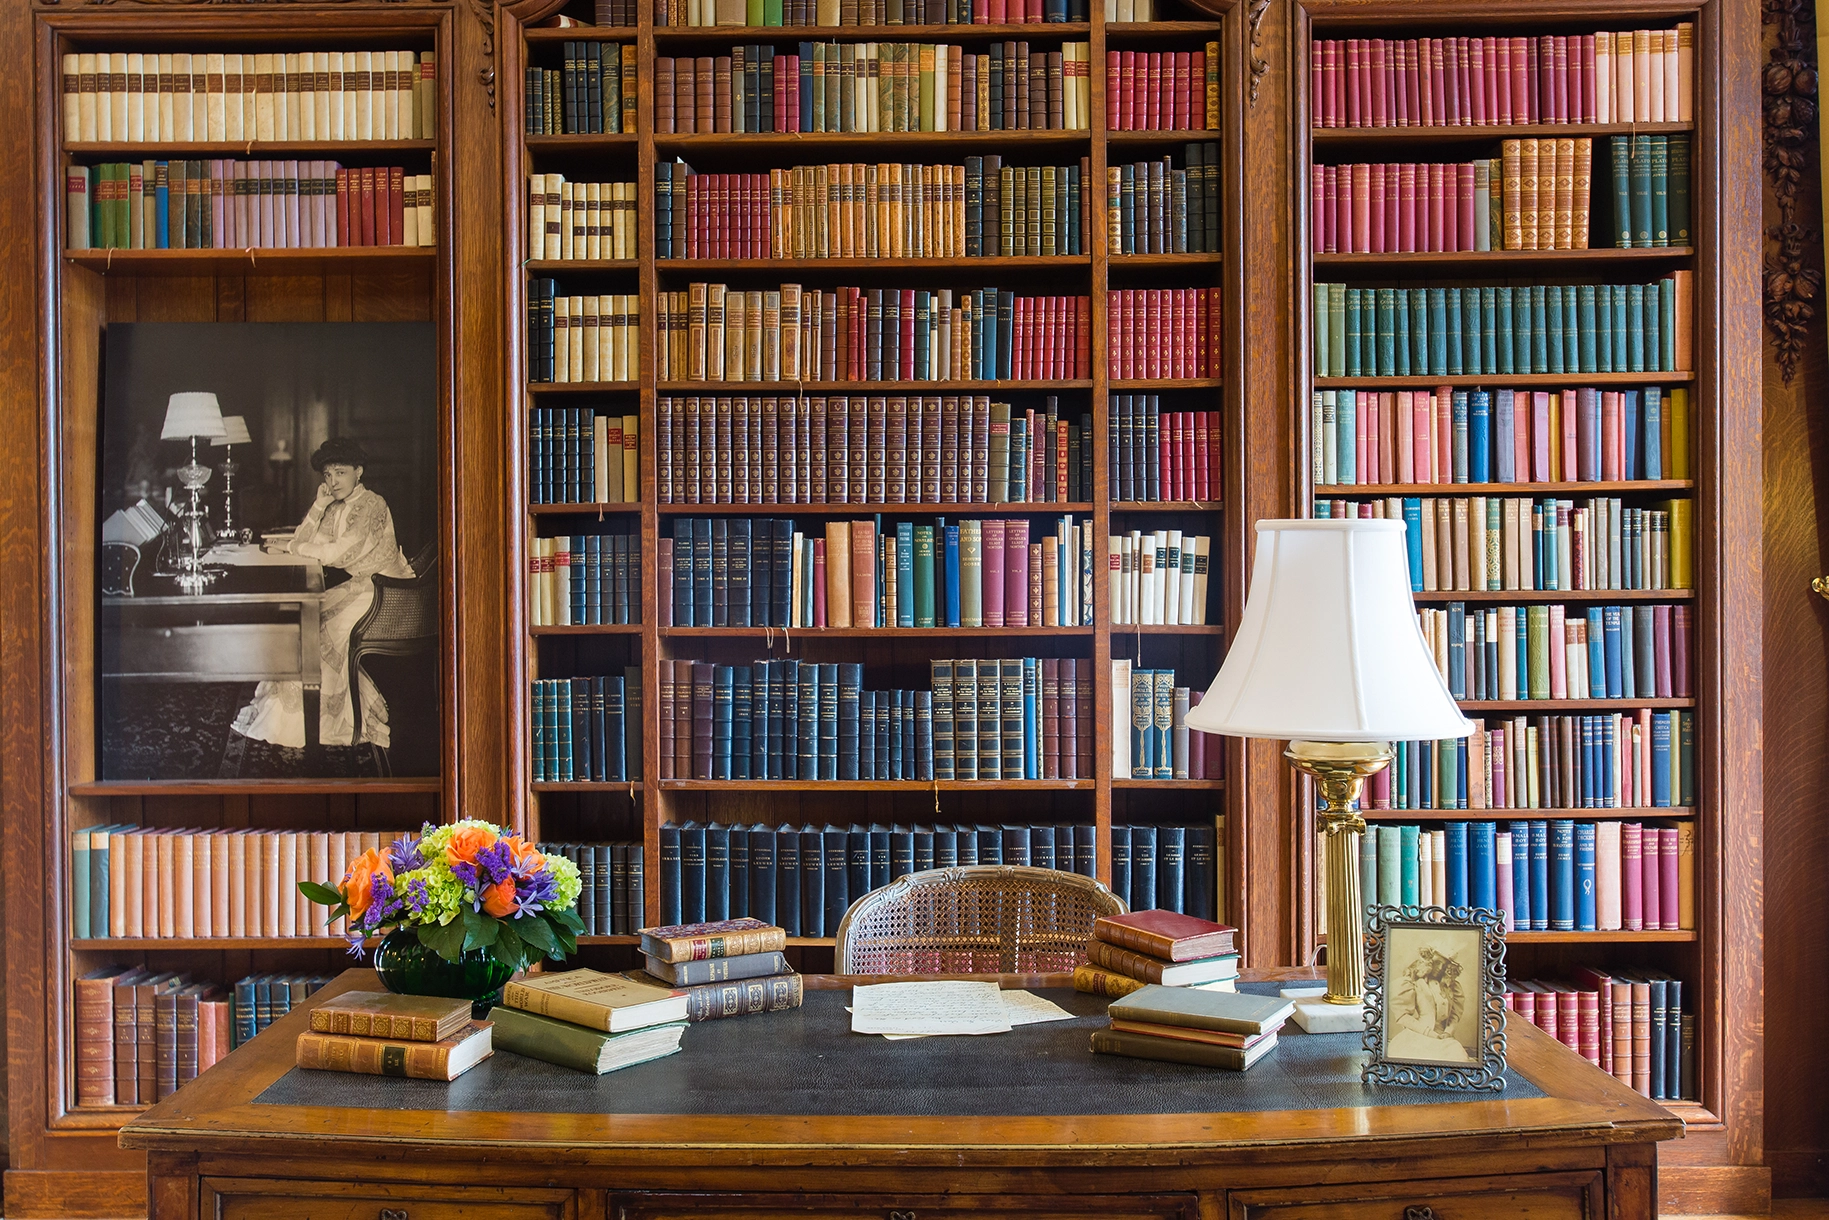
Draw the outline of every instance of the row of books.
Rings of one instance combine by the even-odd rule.
[[[1147,985],[1132,994],[1126,994],[1111,1004],[1109,1026],[1092,1031],[1090,1045],[1091,1052],[1245,1071],[1276,1048],[1280,1029],[1294,1010],[1294,1002],[1280,997],[1196,988]]]
[[[261,53],[179,52],[67,53],[62,58],[63,127],[65,143],[122,142],[356,141],[436,138],[436,63],[433,52],[336,50]]]
[[[1505,285],[1487,287],[1365,288],[1339,283],[1314,284],[1315,376],[1434,376],[1689,371],[1694,367],[1693,271],[1679,270],[1651,284]]]
[[[1112,394],[1107,412],[1109,494],[1117,502],[1217,501],[1221,494],[1221,433],[1224,415],[1219,411],[1162,411],[1160,394]]]
[[[1225,874],[1223,817],[1191,825],[1113,824],[1111,890],[1135,911],[1158,909],[1211,919],[1225,903],[1220,880]],[[1120,968],[1107,962],[1106,969]]]
[[[558,172],[529,174],[529,258],[535,260],[631,260],[638,257],[636,182],[571,182]]]
[[[1681,21],[1674,28],[1597,32],[1591,35],[1479,36],[1409,39],[1317,39],[1310,44],[1311,122],[1318,128],[1352,128],[1530,124],[1690,122],[1694,119],[1694,23]]]
[[[1368,783],[1367,807],[1404,809],[1613,808],[1674,808],[1694,805],[1693,712],[1639,710],[1585,715],[1524,715],[1476,721],[1468,737],[1443,741],[1394,742],[1392,765]]]
[[[1650,386],[1637,390],[1607,390],[1585,387],[1559,391],[1457,390],[1444,386],[1432,391],[1314,391],[1311,400],[1312,474],[1317,485],[1408,483],[1425,485],[1687,479],[1690,473],[1691,402],[1689,388]]]
[[[655,25],[674,27],[746,26],[751,27],[829,27],[1060,23],[1088,21],[1087,0],[656,0]]]
[[[1173,154],[1154,160],[1107,167],[1106,223],[1108,251],[1113,254],[1179,253],[1219,253],[1222,240],[1219,225],[1221,178],[1217,143],[1189,143],[1182,153],[1185,168],[1175,168]]]
[[[672,539],[661,539],[658,568],[663,590],[662,626],[826,628],[919,628],[1090,625],[1092,606],[1080,575],[1089,565],[1091,521],[1061,517],[1033,543],[1028,518],[884,524],[880,516],[870,520],[825,522],[823,538],[802,534],[791,519],[677,519]]]
[[[1457,601],[1444,608],[1418,607],[1423,636],[1453,697],[1478,700],[1688,698],[1693,694],[1691,664],[1693,607],[1688,603],[1565,607],[1560,604],[1513,606],[1466,605]]]
[[[1108,602],[1112,626],[1153,625],[1205,625],[1208,620],[1208,591],[1212,538],[1173,528],[1146,532],[1136,530],[1108,535]]]
[[[657,356],[661,380],[756,382],[805,381],[917,381],[1088,378],[1091,365],[1090,300],[1085,296],[1024,296],[994,288],[949,290],[842,287],[829,292],[785,283],[778,291],[734,290],[722,283],[692,283],[685,291],[659,292]],[[1183,364],[1195,361],[1195,322],[1204,341],[1207,310],[1194,319],[1194,302],[1177,293],[1113,294],[1150,297],[1152,325],[1165,305],[1177,304],[1176,317],[1185,319],[1175,348]],[[1189,298],[1206,291],[1216,320],[1220,290],[1185,290]],[[1164,344],[1146,344],[1159,355]]]
[[[1114,378],[1187,379],[1218,378],[1222,372],[1222,287],[1158,289],[1113,289],[1108,292],[1107,376]]]
[[[1057,397],[1047,396],[1040,407],[1016,408],[983,395],[911,396],[739,396],[662,396],[657,405],[658,499],[661,504],[1024,503],[1086,502],[1092,490],[1090,416],[1083,413],[1077,425],[1060,417]]]
[[[534,783],[621,783],[642,779],[642,693],[641,666],[635,664],[616,675],[534,680],[531,684],[532,774]]]
[[[1551,819],[1509,822],[1448,822],[1437,828],[1380,823],[1361,836],[1359,866],[1367,903],[1479,907],[1502,912],[1509,931],[1693,930],[1695,926],[1695,824],[1685,821],[1670,826]]]
[[[555,279],[541,277],[529,281],[529,379],[537,383],[632,382],[640,376],[641,307],[639,294],[559,295]]]
[[[1199,705],[1202,688],[1176,684],[1175,669],[1141,667],[1121,657],[1112,661],[1113,774],[1132,779],[1189,779],[1218,778],[1220,752],[1204,733],[1189,729],[1185,722],[1189,709]]]
[[[559,25],[633,28],[639,25],[637,0],[593,0],[593,16],[590,22],[574,17],[557,16],[546,20],[548,25]]]
[[[340,934],[341,921],[327,925],[321,912],[296,891],[299,880],[341,881],[349,863],[366,850],[379,848],[396,836],[372,831],[304,831],[179,829],[113,824],[72,832],[71,905],[73,938],[201,938],[322,936]]]
[[[728,56],[656,57],[655,132],[661,135],[724,132],[883,132],[1033,130],[1086,130],[1089,120],[1089,43],[1065,41],[1057,51],[1032,50],[1026,39],[991,43],[983,54],[956,45],[906,42],[854,43],[800,42],[797,55],[778,54],[773,46],[734,46]]]
[[[638,503],[640,499],[639,416],[598,415],[592,407],[530,409],[528,445],[530,464],[528,493],[532,504],[578,503],[583,504]]]
[[[1084,962],[1074,968],[1073,983],[1076,990],[1117,1000],[1146,989],[1198,988],[1204,991],[1235,993],[1239,957],[1235,943],[1236,930],[1180,908],[1137,906],[1123,915],[1097,917],[1094,922],[1092,939],[1086,945]],[[1159,828],[1178,831],[1172,849],[1178,860],[1183,851],[1181,828]],[[1155,828],[1151,828],[1148,851],[1154,853]]]
[[[1579,250],[1590,248],[1592,185],[1592,138],[1546,139],[1540,172],[1538,141],[1504,141],[1504,159],[1482,158],[1464,162],[1392,162],[1313,165],[1309,176],[1315,253],[1393,253],[1514,250]],[[1527,160],[1518,153],[1522,144],[1529,144]]]
[[[1412,592],[1532,590],[1657,590],[1693,588],[1693,503],[1685,498],[1661,501],[1662,508],[1625,507],[1617,496],[1585,500],[1476,497],[1389,497],[1368,502],[1316,499],[1314,517],[1403,519],[1405,524]]]
[[[633,935],[645,925],[645,848],[641,842],[590,843],[558,842],[537,844],[537,851],[569,860],[578,868],[581,884],[576,910],[588,936]]]
[[[525,69],[524,132],[530,135],[625,133],[634,132],[640,83],[636,45],[598,41],[568,41],[563,44],[562,67],[554,69],[531,64]]]
[[[1016,659],[937,659],[930,662],[931,690],[863,690],[861,664],[801,662],[791,659],[736,666],[662,660],[662,779],[965,780],[1092,778],[1092,693],[1090,661],[1033,657]]]
[[[842,163],[797,166],[753,174],[698,173],[677,159],[656,167],[657,258],[907,258],[1077,255],[1090,253],[1082,185],[1090,164],[1014,167],[994,156],[968,156],[963,164]]]
[[[331,161],[172,160],[69,166],[66,170],[66,244],[69,249],[186,249],[307,248],[365,246],[432,246],[435,235],[432,174],[408,174],[399,166],[344,168]]]
[[[329,982],[333,976],[264,974],[248,976],[229,989],[177,972],[158,972],[147,968],[112,965],[95,969],[74,980],[76,1105],[83,1106],[147,1106],[166,1098]]]
[[[1143,131],[1217,130],[1220,125],[1219,43],[1207,42],[1202,50],[1165,52],[1112,50],[1106,52],[1106,129],[1112,131]]]
[[[1686,135],[1636,135],[1611,138],[1610,160],[1613,194],[1613,245],[1618,248],[1686,247],[1691,243],[1690,137]],[[1511,141],[1505,149],[1509,165]]]
[[[530,539],[528,547],[529,624],[536,627],[641,623],[642,563],[640,534],[594,533]]]
[[[695,1022],[799,1007],[803,996],[802,981],[785,959],[787,931],[783,926],[745,918],[698,924],[642,928],[643,970],[626,972],[626,978],[686,995],[688,1022]]]
[[[1695,1016],[1683,1010],[1683,982],[1656,970],[1610,971],[1580,966],[1572,972],[1572,981],[1512,980],[1502,996],[1507,1009],[1540,1028],[1644,1096],[1657,1100],[1696,1100],[1695,1065]]]
[[[850,904],[908,873],[958,866],[1014,864],[1096,875],[1095,826],[972,826],[880,824],[751,826],[688,822],[662,824],[660,837],[662,919],[695,921],[750,917],[783,926],[789,936],[832,936]]]

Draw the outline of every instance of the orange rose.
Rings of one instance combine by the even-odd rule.
[[[489,831],[476,826],[465,826],[457,829],[448,840],[446,850],[447,863],[452,866],[460,864],[474,864],[478,854],[494,845],[497,837]]]
[[[511,859],[517,867],[530,872],[536,872],[542,869],[545,863],[543,855],[518,836],[509,836],[505,840],[511,850]]]
[[[505,918],[513,912],[516,889],[514,879],[510,877],[497,884],[485,887],[481,894],[484,913],[499,918]]]
[[[369,849],[353,861],[344,879],[343,894],[349,906],[352,918],[359,919],[370,906],[373,900],[373,881],[378,874],[392,883],[394,876],[391,866],[382,852],[376,849]]]

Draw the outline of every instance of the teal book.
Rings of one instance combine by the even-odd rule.
[[[913,626],[920,628],[935,628],[935,566],[934,527],[930,525],[919,525],[913,528]]]
[[[1662,315],[1662,285],[1666,280],[1644,286],[1642,327],[1645,335],[1645,370],[1650,371],[1660,371],[1666,369]]]
[[[1328,305],[1329,285],[1317,282],[1313,288],[1314,347],[1313,351],[1316,377],[1335,375],[1331,365],[1330,330],[1331,319]]]
[[[1409,321],[1411,341],[1411,375],[1422,375],[1430,372],[1430,340],[1428,322],[1427,294],[1424,288],[1407,289],[1409,300]]]
[[[1395,289],[1393,293],[1394,357],[1393,374],[1397,376],[1409,376],[1412,372],[1412,343],[1409,305],[1407,290]]]
[[[1155,740],[1153,777],[1157,779],[1173,779],[1175,770],[1173,716],[1175,671],[1171,669],[1158,669],[1153,671],[1153,715]]]
[[[1483,360],[1482,332],[1480,322],[1480,289],[1472,287],[1460,289],[1462,321],[1461,329],[1465,351],[1464,368],[1467,373],[1478,375],[1491,372]]]
[[[1138,668],[1131,672],[1131,779],[1153,779],[1155,766],[1154,747],[1153,670]]]
[[[1362,302],[1363,290],[1349,286],[1345,290],[1345,315],[1344,376],[1364,376],[1361,358],[1361,345],[1363,321]]]
[[[1664,478],[1662,452],[1663,416],[1662,389],[1657,386],[1646,386],[1643,396],[1643,414],[1645,437],[1642,447],[1643,478],[1654,480]]]
[[[1451,476],[1454,483],[1466,483],[1469,478],[1469,406],[1467,392],[1458,390],[1451,393]]]
[[[1375,904],[1378,891],[1378,836],[1374,827],[1361,834],[1359,855],[1360,891],[1362,905],[1369,906]]]
[[[1333,283],[1328,285],[1329,337],[1329,367],[1333,376],[1344,375],[1346,335],[1345,308],[1345,284]]]
[[[1651,173],[1650,136],[1634,135],[1632,139],[1630,163],[1631,189],[1631,225],[1634,248],[1648,248],[1652,245],[1651,214]]]
[[[1615,248],[1629,248],[1634,244],[1631,217],[1632,190],[1631,186],[1630,137],[1617,135],[1610,140],[1613,190],[1613,235]]]
[[[1668,148],[1666,136],[1658,135],[1649,137],[1650,155],[1650,221],[1651,243],[1653,247],[1667,247],[1672,244],[1670,240],[1668,212]]]
[[[1428,311],[1427,328],[1429,356],[1427,370],[1428,375],[1440,376],[1446,374],[1449,366],[1446,291],[1441,288],[1431,288],[1426,290],[1428,294]]]
[[[1376,828],[1378,843],[1377,859],[1378,867],[1377,901],[1383,905],[1401,905],[1402,896],[1402,827],[1381,825]]]
[[[894,620],[896,627],[915,627],[915,590],[914,527],[912,523],[903,522],[896,525],[896,600]]]
[[[1500,375],[1512,375],[1516,370],[1514,349],[1513,290],[1507,285],[1494,290],[1496,313],[1494,328],[1496,355],[1495,372]]]
[[[1597,285],[1595,289],[1595,316],[1594,321],[1595,371],[1604,372],[1614,372],[1612,340],[1612,285]]]
[[[1530,371],[1538,374],[1551,372],[1548,362],[1548,339],[1547,296],[1546,286],[1540,284],[1530,286],[1531,306],[1531,343],[1532,355]]]
[[[1399,828],[1401,832],[1400,844],[1401,860],[1400,880],[1402,900],[1405,905],[1418,905],[1420,900],[1418,839],[1420,828],[1414,825],[1404,825]]]
[[[1592,364],[1581,364],[1578,347],[1579,329],[1576,286],[1566,284],[1562,288],[1563,348],[1565,371],[1572,373],[1592,371]]]
[[[1611,372],[1630,372],[1630,347],[1629,328],[1627,322],[1629,306],[1629,294],[1627,286],[1613,284],[1610,288],[1612,304],[1610,312],[1611,318],[1612,355]]]
[[[1498,372],[1497,357],[1498,346],[1496,320],[1498,289],[1489,286],[1480,289],[1480,311],[1481,363],[1482,371],[1489,375]]]
[[[72,937],[79,940],[91,938],[91,897],[90,828],[84,827],[72,833],[72,858],[70,875],[72,898]]]
[[[1581,285],[1575,288],[1576,301],[1577,358],[1579,369],[1585,372],[1599,372],[1599,364],[1597,356],[1597,295],[1595,285]]]
[[[1628,338],[1628,356],[1627,371],[1637,373],[1645,372],[1647,368],[1646,360],[1647,352],[1644,324],[1645,314],[1645,286],[1640,284],[1626,285],[1626,307]]]
[[[1357,463],[1357,437],[1356,433],[1357,415],[1354,391],[1341,391],[1336,394],[1335,429],[1337,480],[1342,483],[1352,483],[1356,481]]]
[[[1449,375],[1461,375],[1466,372],[1463,345],[1462,310],[1462,290],[1458,287],[1444,289],[1444,309],[1447,327],[1447,367],[1445,371]]]
[[[1667,136],[1667,183],[1669,244],[1674,247],[1688,247],[1692,241],[1691,223],[1690,138],[1687,134]]]
[[[1376,339],[1375,374],[1383,376],[1393,375],[1396,367],[1396,289],[1379,287],[1376,291]]]
[[[1657,367],[1664,371],[1675,371],[1674,345],[1675,313],[1674,291],[1675,281],[1667,277],[1657,283],[1658,317],[1658,333],[1660,337],[1660,349],[1661,362]]]

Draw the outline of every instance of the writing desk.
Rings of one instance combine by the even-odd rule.
[[[1500,1220],[1656,1217],[1655,1142],[1681,1135],[1681,1122],[1522,1021],[1510,1026],[1510,1062],[1519,1083],[1508,1095],[1468,1096],[1352,1085],[1352,1038],[1289,1033],[1273,1055],[1244,1075],[1068,1052],[1102,1016],[982,1038],[895,1043],[830,1031],[850,980],[810,976],[808,1008],[688,1028],[682,1054],[596,1079],[502,1053],[452,1086],[292,1072],[293,1039],[309,1022],[301,1009],[121,1130],[122,1145],[148,1151],[150,1220],[328,1220],[827,1220],[868,1215],[893,1220],[1059,1217],[1063,1220]],[[313,999],[378,984],[370,971],[351,970]],[[1291,1088],[1302,1094],[1280,1110],[1258,1107],[1250,1092]],[[1075,1012],[1093,1012],[1096,1002],[1069,994],[1051,996]],[[967,1043],[952,1055],[967,1069],[942,1080],[952,1043]],[[1063,976],[1040,976],[1023,985],[1060,986]],[[922,1109],[936,1095],[951,1099],[947,1110]],[[1247,980],[1308,974],[1248,972]],[[504,1108],[471,1109],[466,1097]]]

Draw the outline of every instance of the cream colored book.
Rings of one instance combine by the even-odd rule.
[[[82,84],[83,80],[82,67],[83,55],[69,52],[62,57],[62,113],[63,135],[66,142],[74,142],[82,139]]]
[[[171,885],[173,918],[172,935],[181,938],[191,938],[196,935],[195,912],[195,848],[198,832],[185,831],[173,836]]]
[[[351,106],[349,61],[353,56],[353,52],[332,51],[328,53],[328,79],[326,85],[326,140],[344,141],[349,139],[349,126],[353,113]]]
[[[243,54],[228,53],[223,56],[223,89],[224,139],[234,141],[245,140],[245,112],[243,96]]]
[[[612,1033],[617,1033],[686,1019],[688,998],[686,992],[638,983],[622,976],[581,969],[560,973],[540,973],[505,986],[502,1001],[505,1006]]]
[[[120,138],[130,142],[145,142],[147,138],[145,129],[146,95],[144,90],[145,62],[147,56],[141,53],[129,53],[127,57],[125,90],[126,102],[126,126]]]
[[[358,51],[353,53],[355,61],[353,77],[346,69],[346,87],[353,98],[353,130],[346,130],[345,139],[368,141],[375,139],[372,75],[375,70],[373,52]]]
[[[231,884],[229,868],[229,847],[233,832],[215,831],[208,835],[210,867],[209,879],[210,928],[209,935],[219,938],[229,936],[229,899]]]

